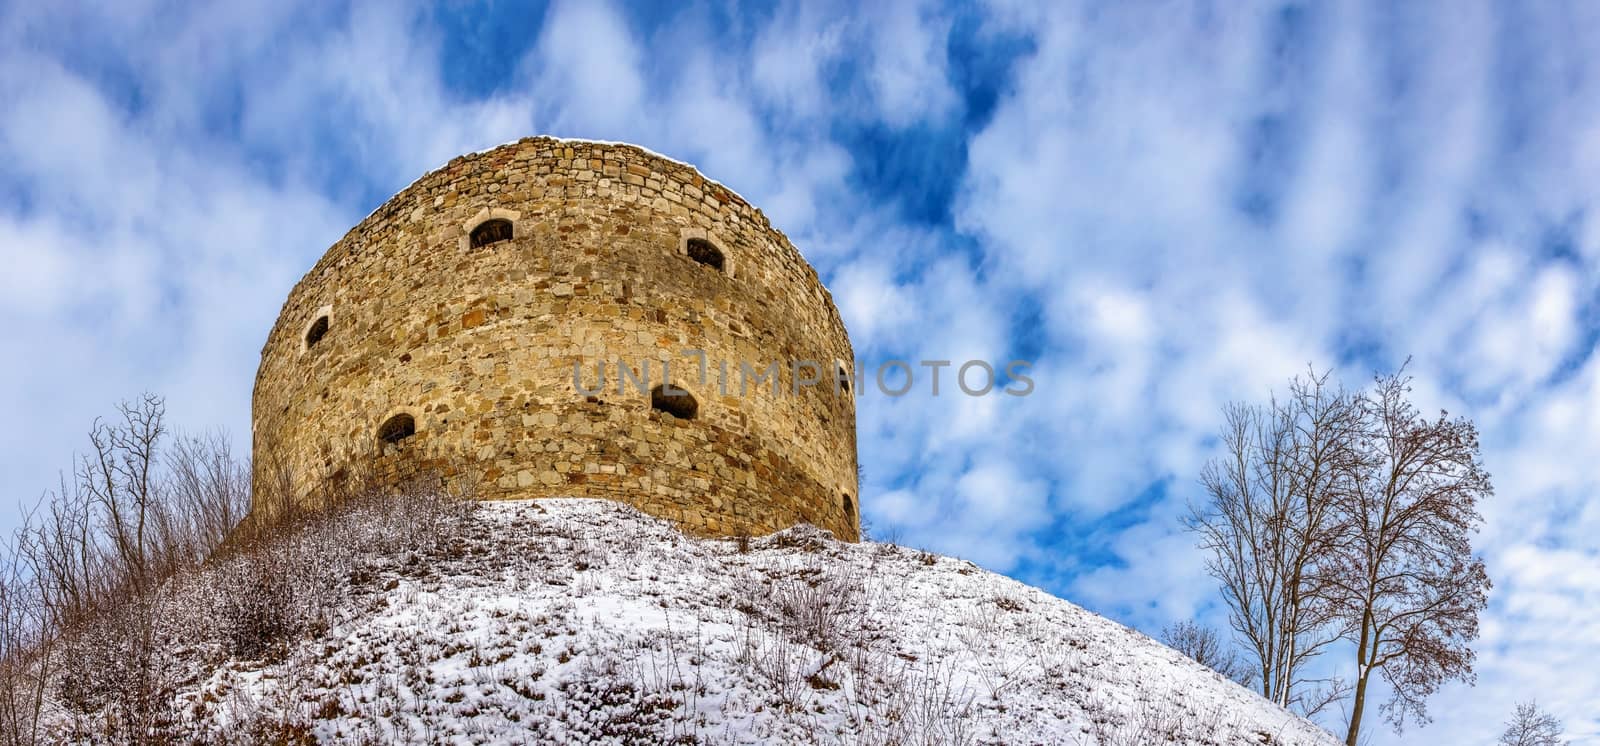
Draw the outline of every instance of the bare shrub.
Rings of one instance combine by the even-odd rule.
[[[471,506],[460,498],[474,487],[470,473],[447,490],[439,479],[425,479],[395,494],[363,489],[359,478],[312,500],[295,500],[287,470],[267,481],[256,523],[242,521],[251,507],[249,468],[220,435],[169,435],[162,399],[149,394],[119,406],[117,417],[95,423],[89,434],[90,449],[56,491],[46,494],[10,540],[0,545],[0,746],[38,743],[47,738],[114,743],[182,741],[174,696],[179,687],[194,683],[220,656],[271,657],[299,636],[321,629],[336,604],[381,569],[419,575],[430,571],[425,558],[451,537]],[[263,720],[259,737],[276,742],[300,739],[288,723],[274,730]],[[47,728],[41,713],[56,706],[63,716]],[[187,734],[203,743],[211,736]]]
[[[681,701],[669,691],[647,686],[615,658],[609,656],[597,661],[586,660],[578,676],[561,682],[557,688],[563,700],[551,703],[552,715],[561,721],[563,739],[579,742],[633,743],[696,743],[692,736],[671,737],[680,718]]]
[[[296,597],[297,581],[306,571],[288,546],[280,544],[265,546],[237,557],[212,572],[208,586],[216,592],[215,618],[224,649],[229,656],[241,659],[270,658],[277,651],[278,645],[300,631],[305,625],[303,620],[306,610]]]
[[[407,573],[426,573],[428,555],[453,538],[472,504],[439,491],[435,481],[391,495],[371,493],[301,517],[280,531],[243,540],[204,567],[179,572],[148,594],[132,596],[123,605],[104,607],[62,635],[63,661],[55,678],[58,696],[72,717],[68,735],[75,740],[134,742],[220,739],[225,742],[294,742],[307,736],[292,708],[275,713],[242,714],[249,721],[223,735],[194,732],[207,726],[180,721],[174,708],[178,686],[196,681],[207,669],[207,661],[223,658],[277,658],[296,641],[326,628],[335,609],[384,569]]]
[[[96,617],[64,635],[61,643],[62,659],[57,682],[58,694],[74,716],[71,735],[73,740],[107,740],[116,744],[171,740],[177,722],[173,699],[178,686],[180,669],[161,603],[152,596],[134,596],[115,606],[101,609]]]
[[[755,675],[784,712],[797,712],[805,709],[811,698],[811,689],[806,680],[807,672],[816,653],[781,636],[767,635],[754,625],[747,625],[741,630],[738,662]]]
[[[234,456],[230,441],[218,432],[194,436],[178,436],[164,458],[168,469],[167,486],[169,500],[176,508],[164,523],[164,530],[175,537],[171,543],[182,547],[182,559],[188,562],[200,562],[214,549],[222,545],[229,533],[243,518],[250,508],[250,470],[247,462]]]
[[[170,695],[180,673],[169,661],[171,627],[160,588],[170,577],[197,567],[221,542],[248,505],[248,466],[236,460],[221,435],[191,437],[170,435],[162,398],[147,394],[118,406],[116,416],[95,422],[88,435],[90,447],[58,487],[25,513],[24,522],[0,554],[0,707],[7,708],[0,729],[5,743],[34,743],[42,738],[41,712],[53,694],[71,710],[76,737],[114,742],[159,739],[171,723]]]
[[[972,728],[975,692],[963,682],[956,682],[953,664],[934,664],[909,669],[883,707],[882,727],[868,735],[872,743],[932,746],[943,744],[962,745],[976,743],[977,737]]]
[[[1186,620],[1164,627],[1160,636],[1163,643],[1223,676],[1247,688],[1254,683],[1254,675],[1229,644],[1213,629]]]
[[[766,609],[776,621],[780,629],[792,639],[826,652],[837,650],[844,645],[868,608],[866,584],[859,569],[852,565],[826,566],[808,571],[786,574],[770,586]]]
[[[1142,696],[1125,709],[1100,699],[1091,699],[1086,708],[1090,717],[1091,732],[1098,746],[1144,746],[1161,743],[1208,743],[1210,730],[1202,719],[1187,713],[1170,694],[1153,698]]]
[[[392,495],[378,489],[339,502],[324,510],[307,513],[275,531],[261,533],[207,570],[199,580],[200,586],[210,591],[215,601],[213,616],[228,654],[242,658],[272,657],[284,644],[328,623],[326,618],[349,593],[377,576],[378,563],[397,561],[407,573],[425,572],[425,559],[453,537],[475,503],[444,491],[438,480],[421,480]]]
[[[54,637],[50,633],[52,626],[48,608],[42,602],[43,587],[13,546],[7,543],[0,546],[0,746],[27,746],[37,742],[40,714],[47,688]]]

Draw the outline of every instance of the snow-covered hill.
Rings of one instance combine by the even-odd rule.
[[[178,695],[185,715],[224,728],[267,717],[326,743],[764,743],[1333,744],[1333,737],[1133,630],[970,563],[885,544],[838,542],[807,526],[749,541],[687,539],[670,526],[615,503],[577,499],[488,503],[472,512],[461,535],[433,551],[401,553],[350,595],[324,631],[296,644],[276,663],[233,661],[208,668]]]

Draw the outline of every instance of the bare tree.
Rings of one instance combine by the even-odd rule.
[[[1208,463],[1201,477],[1211,504],[1194,510],[1189,523],[1201,535],[1201,545],[1212,552],[1206,568],[1219,582],[1229,609],[1229,624],[1243,637],[1255,659],[1257,679],[1262,696],[1278,702],[1283,666],[1278,654],[1287,595],[1282,586],[1280,543],[1274,536],[1284,475],[1277,467],[1286,429],[1274,416],[1275,411],[1233,404],[1225,411],[1226,423],[1222,436],[1226,457]]]
[[[119,404],[120,424],[97,420],[89,435],[93,452],[81,458],[77,476],[79,488],[96,507],[124,579],[135,594],[144,592],[154,570],[150,565],[151,533],[159,500],[156,470],[160,441],[167,431],[164,424],[165,402],[158,396],[146,393],[137,402]]]
[[[1341,686],[1309,676],[1307,663],[1339,637],[1334,610],[1325,591],[1325,566],[1337,532],[1339,493],[1350,488],[1359,458],[1354,446],[1360,411],[1355,398],[1328,382],[1329,375],[1312,370],[1307,377],[1291,380],[1288,398],[1262,407],[1234,404],[1225,409],[1224,456],[1209,462],[1201,476],[1208,503],[1191,509],[1189,524],[1211,554],[1207,569],[1221,584],[1233,628],[1246,643],[1255,665],[1254,676],[1264,697],[1309,716],[1329,703],[1329,693],[1341,692]]]
[[[1362,420],[1361,396],[1348,393],[1330,380],[1331,374],[1310,369],[1304,377],[1296,377],[1289,384],[1291,440],[1286,469],[1291,473],[1291,504],[1283,528],[1289,548],[1285,587],[1289,593],[1283,638],[1284,660],[1288,662],[1283,703],[1309,719],[1348,696],[1352,688],[1340,678],[1317,678],[1306,673],[1306,664],[1337,638],[1338,618],[1324,576],[1335,543],[1342,530],[1338,509],[1343,495],[1349,493],[1363,463],[1358,441]]]
[[[1437,419],[1423,418],[1409,401],[1409,378],[1397,373],[1377,378],[1372,394],[1364,398],[1363,470],[1350,491],[1338,491],[1343,519],[1333,560],[1322,577],[1355,646],[1357,668],[1353,706],[1347,736],[1349,746],[1357,745],[1372,673],[1381,672],[1393,692],[1382,711],[1398,732],[1408,719],[1427,723],[1425,700],[1448,679],[1472,680],[1472,643],[1478,632],[1478,614],[1486,605],[1490,583],[1482,560],[1473,555],[1470,539],[1481,521],[1476,503],[1493,493],[1488,474],[1480,463],[1477,431],[1471,421],[1441,412]]]
[[[1161,633],[1163,643],[1223,676],[1248,688],[1254,684],[1254,675],[1249,666],[1242,662],[1228,641],[1220,637],[1214,629],[1187,620],[1166,626]]]
[[[1534,701],[1517,704],[1513,718],[1506,723],[1506,729],[1497,741],[1500,746],[1566,746],[1566,742],[1563,738],[1563,727],[1561,722],[1550,713],[1540,710]]]
[[[105,554],[96,541],[93,512],[89,503],[63,481],[60,493],[46,493],[40,505],[25,513],[23,526],[19,529],[15,550],[27,571],[42,588],[38,602],[46,605],[52,626],[69,627],[90,613],[103,590]]]

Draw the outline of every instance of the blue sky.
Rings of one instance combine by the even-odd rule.
[[[1600,6],[1583,3],[899,3],[454,3],[433,6],[247,0],[203,9],[139,0],[96,10],[55,2],[0,5],[0,323],[7,343],[0,392],[11,426],[0,430],[0,472],[9,502],[29,501],[56,480],[94,417],[142,389],[167,394],[175,421],[188,428],[223,427],[247,441],[250,390],[261,344],[290,286],[334,240],[395,191],[453,156],[532,134],[627,140],[692,163],[761,206],[823,274],[862,358],[1034,360],[1032,397],[861,398],[862,510],[880,535],[973,559],[1149,632],[1188,616],[1221,621],[1201,557],[1178,525],[1228,400],[1261,398],[1312,362],[1355,384],[1412,356],[1419,402],[1475,418],[1497,489],[1480,544],[1496,583],[1480,646],[1478,686],[1451,685],[1431,702],[1436,723],[1403,739],[1415,743],[1487,742],[1517,700],[1536,696],[1583,743],[1600,742],[1600,529],[1600,359],[1600,41]]]

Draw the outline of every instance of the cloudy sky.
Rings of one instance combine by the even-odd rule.
[[[0,365],[2,528],[66,466],[93,418],[144,389],[166,394],[178,425],[248,434],[250,390],[261,344],[290,286],[342,232],[417,176],[455,156],[535,133],[634,142],[692,163],[761,206],[820,271],[841,308],[861,359],[1034,360],[1032,396],[861,398],[862,509],[878,535],[971,559],[1150,632],[1181,618],[1221,619],[1193,541],[1178,527],[1228,400],[1258,400],[1312,362],[1356,385],[1412,356],[1419,403],[1476,419],[1497,489],[1479,543],[1495,582],[1473,688],[1453,684],[1431,701],[1435,724],[1397,737],[1370,721],[1376,743],[1485,743],[1518,700],[1536,696],[1582,744],[1600,741],[1600,382],[1600,4],[1435,3],[898,3],[648,3],[637,9],[594,2],[436,6],[251,0],[192,10],[132,0],[93,10],[57,3],[0,4]]]

